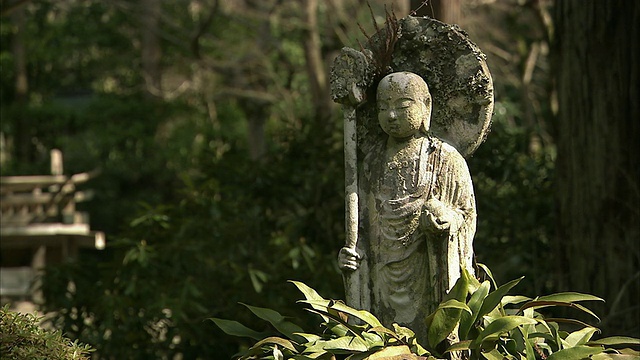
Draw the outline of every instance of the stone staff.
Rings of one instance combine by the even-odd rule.
[[[331,74],[331,87],[332,97],[334,101],[341,104],[344,116],[344,144],[345,166],[345,245],[340,251],[353,258],[353,262],[360,261],[360,256],[357,251],[359,218],[358,205],[358,180],[356,108],[366,101],[366,90],[373,80],[373,70],[370,59],[370,54],[363,53],[350,48],[343,48],[340,54],[334,61]],[[364,308],[361,291],[361,277],[358,273],[356,264],[343,272],[344,277],[346,301],[349,306],[360,309]]]

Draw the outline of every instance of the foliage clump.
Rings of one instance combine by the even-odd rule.
[[[6,305],[0,311],[0,358],[5,360],[22,359],[29,359],[38,360],[42,359],[53,360],[79,360],[90,359],[89,355],[93,350],[90,345],[82,344],[64,337],[60,331],[55,330],[51,331],[41,328],[38,324],[41,319],[31,314],[24,314],[8,310],[10,306]]]
[[[523,360],[548,359],[615,359],[638,358],[640,352],[631,348],[615,349],[619,347],[640,345],[640,339],[620,336],[591,340],[600,329],[574,319],[545,317],[536,310],[552,307],[569,307],[598,318],[593,312],[579,303],[586,301],[603,301],[595,296],[572,292],[558,293],[534,298],[507,295],[523,278],[516,279],[498,287],[489,269],[481,265],[490,279],[481,282],[462,269],[462,275],[437,309],[425,318],[424,325],[428,330],[428,339],[421,345],[412,330],[393,323],[392,329],[384,326],[372,313],[352,308],[339,301],[323,299],[315,290],[300,282],[292,282],[307,298],[301,301],[309,306],[307,310],[323,318],[318,331],[307,332],[274,310],[245,305],[255,315],[271,324],[283,337],[267,332],[257,332],[236,321],[213,318],[214,323],[228,334],[252,338],[258,341],[247,350],[239,353],[240,359],[336,359],[363,360],[403,358],[432,360],[453,358],[460,359],[519,359]]]

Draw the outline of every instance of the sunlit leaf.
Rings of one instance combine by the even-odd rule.
[[[326,324],[327,329],[339,336],[344,336],[350,332],[356,336],[362,337],[361,332],[364,331],[364,326],[360,326],[351,324],[344,320],[342,318],[339,314],[332,314],[325,310],[305,309],[310,312],[316,314],[321,315],[322,317],[327,319]]]
[[[326,340],[319,340],[314,343],[302,352],[307,353],[313,353],[318,352],[322,350],[339,350],[348,351],[363,352],[369,350],[369,349],[365,341],[361,338],[354,336],[344,336],[338,338]]]
[[[304,338],[307,343],[310,343],[319,339],[321,339],[321,337],[319,335],[306,333],[295,333],[295,335],[299,336],[303,338]]]
[[[469,347],[472,341],[473,340],[464,340],[466,341],[462,341],[452,344],[445,352],[452,352],[459,351],[467,350],[471,349]]]
[[[600,301],[604,302],[603,299],[593,295],[574,292],[562,292],[564,293],[559,293],[538,297],[535,301],[554,301],[568,303],[573,303],[581,301]]]
[[[395,333],[396,334],[401,338],[408,339],[415,338],[415,332],[408,328],[399,325],[395,323],[394,322],[393,326]]]
[[[575,319],[557,318],[546,318],[545,321],[547,323],[565,323],[582,326],[583,327],[587,327],[592,326],[584,322]]]
[[[438,307],[438,309],[456,309],[463,310],[469,314],[473,314],[471,310],[466,304],[455,299],[450,299],[441,303]]]
[[[502,298],[515,286],[525,277],[521,277],[511,281],[499,287],[494,291],[488,294],[483,303],[481,308],[478,313],[477,318],[479,319],[493,310],[497,306],[501,303]]]
[[[578,309],[584,312],[589,314],[594,317],[599,321],[600,321],[599,317],[589,309],[579,304],[574,303],[570,302],[558,301],[552,301],[546,300],[542,301],[538,300],[534,300],[527,303],[522,306],[518,311],[522,311],[531,308],[536,309],[543,308],[551,306],[564,306],[573,308]]]
[[[385,345],[385,341],[378,333],[362,332],[361,335],[367,344],[368,348],[382,347]]]
[[[599,353],[601,354],[596,354],[590,357],[591,360],[637,360],[640,358],[639,355],[625,354],[617,354],[603,353]]]
[[[399,346],[390,346],[373,353],[366,360],[379,360],[400,358],[402,354],[403,355],[410,355],[412,354],[408,346],[404,345]]]
[[[477,263],[477,266],[483,270],[487,275],[491,281],[495,289],[496,288],[497,290],[498,287],[493,275],[491,271],[486,265],[481,263]]]
[[[504,306],[511,304],[518,304],[523,302],[533,300],[529,297],[517,295],[515,296],[507,296],[509,295],[502,297],[501,304]]]
[[[325,300],[324,298],[317,293],[317,291],[303,283],[298,281],[289,280],[289,282],[295,285],[303,294],[307,300]]]
[[[278,345],[291,351],[296,352],[297,350],[291,341],[278,337],[268,337],[259,341],[250,348],[252,349],[256,349],[266,344],[273,344]]]
[[[329,301],[325,299],[317,293],[317,291],[305,284],[301,282],[297,281],[289,280],[289,282],[296,286],[300,292],[304,295],[307,301],[323,301],[328,304]],[[326,305],[319,306],[319,305],[310,304],[313,308],[317,310],[326,308]],[[322,315],[325,322],[330,320]]]
[[[344,304],[345,303],[328,301],[324,300],[302,300],[301,302],[310,304],[313,308],[319,310],[328,309],[332,309],[349,315],[359,319],[369,325],[373,327],[381,327],[382,325],[378,319],[374,315],[367,311],[363,310],[357,310]]]
[[[509,331],[521,325],[528,324],[536,324],[537,320],[526,317],[520,316],[506,316],[498,318],[493,321],[481,332],[477,338],[473,340],[470,346],[473,349],[477,349],[482,343],[485,339],[489,337],[494,335],[498,335]]]
[[[579,346],[561,350],[552,354],[547,357],[547,360],[581,360],[589,357],[589,356],[603,352],[604,349],[599,347],[583,346]]]
[[[274,359],[275,360],[284,360],[284,357],[281,351],[276,347],[274,347],[272,352]]]
[[[391,330],[384,327],[374,327],[369,329],[368,328],[367,332],[372,332],[372,333],[388,335],[390,337],[397,340],[400,340],[400,335],[395,332]]]
[[[468,304],[469,309],[471,310],[471,314],[465,313],[462,314],[461,317],[459,329],[459,334],[461,339],[466,339],[469,332],[473,325],[477,320],[477,315],[490,289],[490,285],[489,281],[484,281],[478,289],[472,294]]]
[[[640,345],[640,339],[631,337],[619,336],[615,336],[611,337],[608,337],[592,341],[587,342],[586,345],[602,345],[606,346],[621,345]]]
[[[570,347],[574,347],[579,345],[583,345],[588,342],[595,333],[600,331],[599,329],[592,327],[586,327],[582,329],[574,332],[568,335],[564,340]]]

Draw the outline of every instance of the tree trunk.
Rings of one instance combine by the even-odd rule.
[[[317,14],[318,8],[318,0],[305,0],[304,5],[304,18],[306,26],[306,34],[304,44],[307,71],[310,81],[312,97],[316,118],[321,119],[329,118],[331,106],[325,66],[322,55],[321,48],[322,43],[320,37]]]
[[[423,0],[411,0],[411,10],[416,11],[415,16],[428,16],[449,24],[458,24],[459,26],[462,18],[461,13],[461,0],[430,0],[426,2]]]
[[[16,106],[22,107],[27,105],[29,88],[28,84],[27,61],[25,47],[25,37],[24,39],[25,23],[24,6],[15,9],[11,16],[11,21],[16,30],[12,40],[12,51],[14,60],[15,82],[15,98],[14,102]],[[16,163],[28,163],[33,160],[33,156],[31,144],[32,130],[29,118],[17,114],[13,119],[15,122],[15,133],[13,141],[15,145],[15,159]]]
[[[605,318],[600,326],[613,331],[636,335],[638,330],[640,287],[640,146],[640,113],[638,105],[640,50],[636,43],[639,36],[639,7],[636,2],[566,0],[558,1],[555,9],[556,39],[556,72],[559,104],[556,141],[558,148],[557,168],[558,234],[556,253],[562,290],[567,290],[591,293],[604,298],[607,304],[598,311]]]
[[[161,61],[162,53],[158,29],[161,11],[161,0],[142,0],[140,3],[142,16],[141,39],[141,57],[143,74],[146,86],[147,94],[156,96],[161,95],[161,84],[162,80]]]

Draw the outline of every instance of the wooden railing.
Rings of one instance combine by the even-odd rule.
[[[22,176],[10,176],[0,177],[0,247],[2,263],[3,283],[0,287],[0,295],[10,296],[14,290],[20,293],[24,290],[8,289],[5,285],[12,283],[13,272],[19,275],[24,273],[25,266],[32,269],[34,273],[46,264],[76,258],[79,248],[105,249],[105,236],[103,232],[90,230],[89,215],[76,209],[76,204],[92,197],[92,191],[78,191],[77,186],[96,176],[97,172],[76,174],[71,176],[62,175],[62,155],[58,150],[52,150],[52,175]],[[17,258],[26,251],[31,253],[31,259],[22,264]],[[16,278],[16,283],[20,283],[24,289],[24,280]]]

